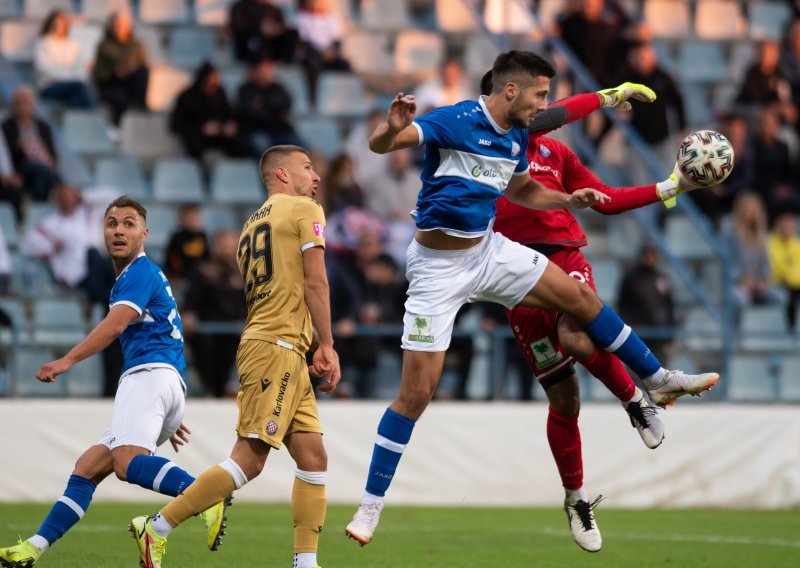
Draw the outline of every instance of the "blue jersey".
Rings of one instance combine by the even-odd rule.
[[[172,367],[182,376],[186,365],[183,346],[182,325],[175,301],[168,281],[158,266],[142,253],[120,274],[111,290],[110,307],[121,305],[129,306],[139,313],[139,317],[129,324],[120,337],[123,355],[122,377],[137,367]]]
[[[419,194],[415,213],[417,228],[423,230],[442,229],[449,234],[461,237],[482,236],[490,226],[495,214],[495,202],[504,192],[513,175],[529,175],[526,151],[528,140],[528,128],[501,129],[491,118],[482,98],[476,101],[464,101],[451,106],[441,107],[413,121],[418,130],[421,144],[426,144],[421,177],[422,188]]]

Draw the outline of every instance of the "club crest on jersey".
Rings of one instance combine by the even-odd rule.
[[[557,351],[555,349],[551,341],[548,337],[545,337],[531,343],[530,342],[530,347],[536,360],[536,366],[540,370],[550,366],[563,359],[563,355]]]
[[[432,316],[420,316],[418,315],[413,317],[411,333],[407,336],[409,341],[425,343],[434,343],[434,338],[432,334]]]
[[[550,156],[551,154],[551,150],[542,144],[540,143],[539,145],[539,149],[542,156],[542,157],[546,158]]]
[[[275,435],[278,431],[279,427],[276,421],[270,419],[267,423],[266,427],[266,431],[268,435]]]
[[[325,238],[325,225],[321,223],[317,222],[313,222],[313,228],[315,236],[321,237]]]
[[[512,142],[511,150],[512,156],[517,156],[520,152],[521,148],[519,144],[516,142]]]

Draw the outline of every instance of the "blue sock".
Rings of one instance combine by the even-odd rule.
[[[623,322],[619,316],[608,306],[604,305],[600,312],[593,321],[586,325],[584,329],[594,342],[605,350],[613,353],[636,373],[642,379],[652,376],[661,369],[661,364],[633,330]]]
[[[86,478],[73,474],[69,478],[65,492],[62,496],[53,506],[36,534],[44,538],[51,545],[62,536],[83,517],[90,504],[96,486],[94,482]]]
[[[411,436],[415,422],[416,421],[398,414],[388,407],[378,426],[377,437],[375,444],[366,487],[366,491],[372,495],[383,496],[391,483],[403,451]]]
[[[142,487],[170,496],[177,496],[196,479],[169,460],[159,456],[152,456],[139,454],[131,460],[126,473],[128,483],[136,484]]]

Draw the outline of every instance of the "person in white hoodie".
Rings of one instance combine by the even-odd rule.
[[[80,45],[69,37],[70,22],[67,13],[55,9],[45,20],[40,31],[40,36],[35,46],[34,65],[38,85],[42,98],[59,102],[73,108],[91,108],[95,106],[94,99],[88,81],[88,63],[81,55]]]

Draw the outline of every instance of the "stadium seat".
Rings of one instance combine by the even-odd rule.
[[[495,45],[489,37],[484,33],[476,33],[468,36],[466,40],[464,59],[466,73],[475,77],[482,77],[485,72],[492,67],[497,49]]]
[[[324,116],[339,118],[363,118],[372,105],[364,90],[360,76],[356,74],[335,72],[325,72],[320,75],[318,87],[318,110]]]
[[[700,233],[692,221],[688,217],[681,215],[671,215],[667,217],[665,234],[667,245],[675,255],[683,259],[694,260],[709,258],[713,254],[710,246]]]
[[[435,7],[436,20],[438,29],[444,32],[451,33],[457,33],[474,32],[480,29],[478,25],[476,17],[467,5],[461,0],[436,0]]]
[[[127,11],[131,11],[131,0],[81,0],[81,14],[87,20],[95,22],[106,22],[109,16],[116,12]]]
[[[188,23],[189,19],[189,10],[187,0],[139,0],[139,17],[142,22],[158,24],[171,24],[169,25]]]
[[[121,150],[125,153],[147,160],[152,160],[164,157],[173,156],[179,153],[179,147],[177,141],[169,131],[167,115],[162,113],[151,113],[135,111],[129,111],[123,117],[121,127]]]
[[[73,397],[98,397],[103,394],[104,386],[103,363],[102,356],[98,354],[90,357],[76,364],[64,375],[62,380],[65,382],[65,395]]]
[[[444,55],[444,40],[441,35],[431,32],[416,30],[409,30],[398,33],[395,49],[395,68],[402,73],[423,73],[435,70],[442,62]]]
[[[747,41],[738,41],[731,46],[731,51],[728,60],[728,68],[727,72],[730,82],[738,87],[743,80],[748,69],[755,59],[755,52],[754,43]]]
[[[6,327],[0,326],[0,344],[7,346],[11,346],[14,339],[20,344],[28,342],[29,324],[22,301],[18,299],[6,297],[0,297],[0,310],[8,316],[11,321],[11,327]],[[16,334],[16,339],[13,335]]]
[[[137,160],[133,156],[120,155],[118,156],[99,159],[95,165],[95,182],[97,186],[115,188],[121,193],[138,200],[142,200],[148,197],[144,176]]]
[[[166,43],[164,31],[158,27],[137,25],[134,31],[135,35],[142,43],[146,49],[148,60],[151,65],[166,63],[168,60],[165,48]]]
[[[753,39],[779,39],[783,36],[787,23],[792,19],[792,11],[788,2],[780,1],[768,1],[751,2],[749,9],[750,34]]]
[[[658,66],[672,74],[675,74],[676,64],[673,46],[673,43],[667,40],[661,39],[654,39],[651,44],[656,53],[656,57],[658,62]]]
[[[642,244],[644,241],[644,231],[633,217],[629,215],[620,215],[612,218],[609,223],[607,232],[608,246],[608,250],[612,257],[622,260],[631,261],[637,258]]]
[[[229,102],[231,105],[235,104],[238,98],[238,92],[240,87],[246,80],[246,69],[242,67],[232,66],[221,68],[220,71],[220,76],[222,88],[224,89]]]
[[[313,150],[321,152],[326,158],[330,159],[343,152],[343,143],[338,125],[334,120],[322,118],[309,117],[296,119],[296,130],[301,139]]]
[[[487,0],[484,6],[483,15],[485,23],[489,31],[495,34],[528,34],[536,27],[531,14],[530,8],[526,3],[519,0]]]
[[[545,30],[551,29],[556,23],[558,18],[565,13],[569,6],[569,0],[540,0],[538,7],[538,18],[541,25]]]
[[[148,213],[147,224],[149,232],[145,246],[146,251],[150,254],[151,249],[162,249],[167,246],[170,237],[177,227],[176,211],[171,206],[164,204],[159,204],[149,203],[145,205]]]
[[[711,40],[731,40],[741,38],[746,36],[747,23],[741,12],[739,2],[727,0],[698,0],[695,15],[695,33],[699,38]]]
[[[25,0],[25,8],[24,13],[26,18],[30,20],[44,20],[52,11],[57,10],[63,11],[68,13],[72,12],[72,0]]]
[[[605,302],[613,306],[617,304],[619,289],[622,278],[621,270],[617,262],[612,259],[607,259],[603,260],[592,261],[593,275],[598,294]]]
[[[211,181],[211,194],[214,201],[220,203],[230,204],[257,205],[266,200],[266,193],[259,178],[257,164],[252,160],[239,160],[225,159],[217,162],[214,166]]]
[[[23,235],[34,229],[40,220],[47,215],[55,211],[55,208],[53,204],[45,202],[30,202],[25,209],[25,214],[23,220]]]
[[[0,202],[0,229],[2,231],[5,242],[9,249],[15,249],[18,243],[19,237],[16,215],[12,206],[6,202]]]
[[[308,114],[310,110],[310,102],[307,81],[305,74],[299,68],[282,66],[277,69],[275,76],[275,81],[280,83],[285,87],[292,97],[291,115],[295,116],[303,116]]]
[[[705,42],[687,41],[679,44],[677,71],[682,82],[711,83],[727,80],[727,66],[723,56],[721,44],[714,42]]]
[[[411,27],[407,3],[403,1],[393,0],[361,0],[361,14],[360,27],[365,30],[390,31],[399,31]]]
[[[69,34],[71,39],[75,40],[80,45],[80,60],[88,64],[94,63],[97,47],[103,36],[103,27],[99,24],[76,24],[71,26]]]
[[[361,73],[374,73],[391,72],[394,68],[394,60],[388,49],[389,39],[388,35],[377,32],[359,32],[355,31],[346,35],[342,41],[342,54],[350,63],[354,71]]]
[[[3,2],[0,2],[0,20],[7,19],[14,19],[20,17],[20,4],[16,1],[7,1]]]
[[[80,301],[74,298],[39,298],[34,301],[32,317],[32,336],[34,341],[40,344],[55,346],[70,347],[82,340],[86,332],[86,326],[83,313],[83,306]]]
[[[102,155],[107,155],[115,152],[114,144],[108,135],[108,125],[104,116],[98,111],[68,110],[63,115],[63,129],[66,141],[71,149],[81,154]]]
[[[687,354],[678,352],[669,357],[668,368],[671,369],[679,369],[689,374],[697,374],[700,372],[698,367],[694,360]]]
[[[242,224],[229,206],[218,204],[204,206],[202,211],[203,227],[210,239],[217,232],[221,230],[231,230],[238,231],[242,228]]]
[[[645,0],[643,13],[645,22],[652,31],[655,37],[683,38],[691,34],[692,28],[690,16],[689,2],[685,0]]]
[[[199,163],[195,160],[184,158],[170,158],[157,161],[154,169],[152,185],[153,189],[153,197],[158,201],[168,203],[202,203],[205,199],[205,192],[203,186],[202,174]]]
[[[765,402],[774,400],[777,394],[771,363],[763,356],[752,356],[736,355],[731,359],[729,375],[727,379],[727,389],[728,399],[732,401]]]
[[[214,29],[199,27],[180,27],[172,30],[169,45],[169,60],[172,65],[192,70],[200,66],[206,60],[211,61],[215,54],[216,35]]]
[[[709,92],[709,88],[706,84],[690,83],[686,82],[681,86],[683,97],[685,115],[688,126],[698,128],[713,124],[715,118],[713,114]]]
[[[781,361],[780,370],[778,378],[778,387],[779,399],[784,402],[800,402],[800,357],[795,356],[785,358]]]
[[[742,309],[739,330],[741,334],[740,347],[748,351],[786,351],[794,349],[794,340],[789,331],[786,319],[784,306],[747,306]]]
[[[8,20],[0,23],[0,53],[10,61],[15,62],[31,62],[33,58],[33,54],[34,44],[38,36],[39,26],[35,22]]]
[[[171,109],[178,95],[190,85],[193,79],[192,73],[186,70],[164,65],[155,65],[150,68],[150,73],[147,96],[147,100],[148,108],[154,111],[165,111]]]
[[[222,27],[227,25],[230,5],[236,0],[195,0],[195,18],[198,24],[208,26]]]
[[[10,396],[26,396],[59,397],[64,395],[66,391],[66,381],[58,380],[53,383],[44,383],[36,379],[36,374],[41,365],[56,358],[55,353],[51,350],[39,347],[22,347],[15,353],[13,365],[12,378],[8,388]]]
[[[715,351],[721,349],[722,345],[722,328],[720,322],[714,318],[703,307],[692,307],[687,311],[681,330],[680,336],[685,342],[691,351]]]

